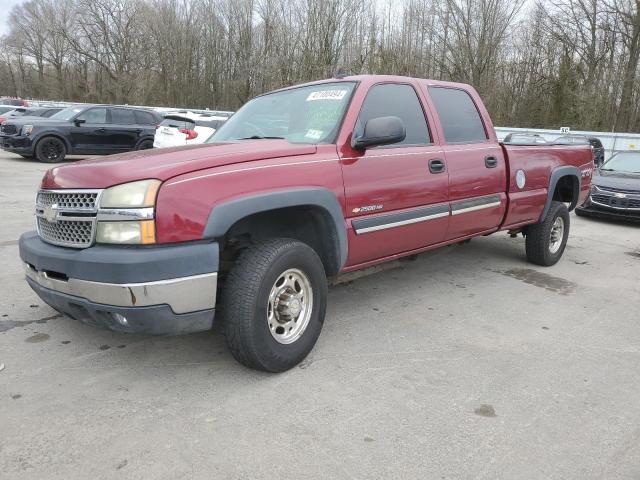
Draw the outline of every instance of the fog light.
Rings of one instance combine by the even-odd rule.
[[[126,318],[122,315],[118,313],[113,313],[112,315],[115,320],[120,324],[124,326],[128,326],[128,322]]]

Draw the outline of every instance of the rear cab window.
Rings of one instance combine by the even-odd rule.
[[[469,93],[461,89],[449,87],[430,86],[428,89],[432,100],[435,105],[445,137],[446,143],[453,144],[483,143],[487,141],[488,137],[483,121],[475,103]]]
[[[416,92],[412,86],[407,84],[388,83],[375,85],[370,88],[363,102],[354,131],[354,137],[363,135],[366,122],[374,118],[388,116],[396,116],[402,120],[406,129],[406,138],[401,142],[395,143],[385,148],[393,147],[423,145],[428,145],[432,143],[425,115],[421,104]]]

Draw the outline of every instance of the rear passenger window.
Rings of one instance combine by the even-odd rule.
[[[431,97],[436,107],[445,135],[445,139],[447,143],[477,143],[486,141],[488,138],[480,115],[472,99],[468,93],[463,90],[443,87],[430,87],[429,90]]]
[[[111,109],[111,119],[112,123],[117,124],[136,124],[136,121],[133,110],[121,109]]]
[[[135,111],[135,115],[137,120],[137,123],[143,125],[154,125],[157,123],[156,119],[153,114],[143,111]]]
[[[373,118],[388,116],[396,116],[402,120],[406,129],[406,137],[404,141],[390,145],[392,146],[407,145],[419,145],[430,144],[431,140],[425,116],[415,90],[410,85],[396,84],[380,84],[372,87],[367,94],[362,106],[356,125],[354,133],[355,137],[361,136],[364,131],[364,127],[367,121]]]

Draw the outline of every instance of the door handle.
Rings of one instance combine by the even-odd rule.
[[[498,163],[498,161],[497,157],[493,156],[486,156],[485,159],[485,164],[486,168],[493,168],[497,167]]]
[[[434,174],[439,173],[441,173],[445,171],[445,164],[444,160],[436,158],[437,159],[431,159],[428,163],[429,167],[429,171]]]
[[[102,133],[106,131],[106,128],[102,127],[104,128],[100,128],[95,131],[97,132]]]
[[[134,131],[138,134],[142,133],[143,130],[141,129],[137,129]]]

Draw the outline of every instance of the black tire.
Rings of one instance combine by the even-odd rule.
[[[58,163],[64,161],[67,151],[65,143],[60,139],[56,137],[44,137],[36,143],[35,152],[35,156],[38,161],[45,163]]]
[[[562,256],[568,239],[570,224],[570,218],[569,211],[564,203],[553,201],[545,218],[541,223],[529,226],[526,233],[526,240],[525,244],[527,259],[532,263],[543,266],[551,266],[558,262]],[[561,221],[562,227],[561,237],[557,230],[555,231],[556,235],[552,238],[552,231],[557,224]]]
[[[222,290],[220,306],[226,343],[235,359],[247,367],[268,372],[283,372],[295,366],[307,356],[314,346],[320,334],[323,324],[326,310],[327,280],[323,265],[316,252],[306,244],[296,240],[279,238],[270,240],[244,250],[228,275]],[[280,324],[270,319],[270,294],[284,274],[292,269],[302,272],[310,284],[312,301],[308,323],[292,343],[284,344],[275,339],[277,329],[281,329]],[[293,325],[291,319],[285,326]],[[276,323],[275,331],[271,322]]]
[[[137,150],[141,150],[152,149],[153,147],[153,140],[144,140],[138,145]]]

